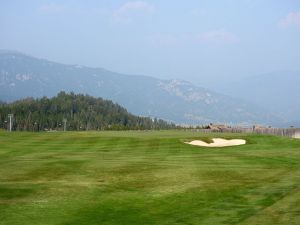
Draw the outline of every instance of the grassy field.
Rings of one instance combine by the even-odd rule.
[[[223,224],[257,224],[261,225],[288,224],[295,225],[300,224],[300,140],[279,137],[239,134],[203,134],[194,132],[172,131],[139,131],[135,132],[96,132],[16,133],[0,132],[0,225],[69,224],[157,224],[161,225],[192,224],[216,225]],[[182,142],[197,139],[208,140],[213,137],[242,138],[247,140],[247,145],[222,148],[210,148],[191,146]]]

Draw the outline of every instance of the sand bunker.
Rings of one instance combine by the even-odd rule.
[[[300,133],[298,132],[294,134],[293,138],[297,138],[300,139]]]
[[[231,146],[242,145],[246,144],[246,140],[240,139],[234,139],[228,140],[221,138],[213,138],[212,141],[214,142],[210,143],[207,143],[203,141],[199,140],[194,140],[190,142],[184,142],[187,144],[199,146],[210,147],[222,147]]]

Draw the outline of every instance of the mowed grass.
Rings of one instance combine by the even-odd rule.
[[[300,224],[300,140],[287,138],[258,135],[234,134],[208,134],[180,131],[128,131],[126,132],[82,132],[30,133],[0,132],[0,225],[29,224],[152,224],[166,225],[185,224],[263,224],[288,224],[295,225]],[[247,145],[222,148],[210,148],[187,145],[184,141],[197,139],[208,140],[214,137],[235,138],[243,138],[247,140]]]

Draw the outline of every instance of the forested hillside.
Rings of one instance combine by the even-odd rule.
[[[249,125],[256,124],[272,125],[278,123],[285,122],[283,118],[264,108],[238,98],[234,98],[197,86],[192,83],[182,80],[166,80],[143,76],[126,75],[99,68],[93,68],[76,65],[67,65],[33,57],[24,54],[7,51],[1,53],[0,49],[0,100],[5,101],[13,101],[27,97],[40,98],[44,96],[51,97],[55,96],[59,91],[63,90],[67,92],[84,93],[97,97],[101,97],[105,99],[109,99],[123,106],[133,114],[160,118],[168,121],[172,121],[178,124],[184,124],[201,125],[210,123],[243,124]]]
[[[129,113],[127,110],[119,105],[107,100],[103,100],[102,98],[96,98],[86,95],[70,93],[60,92],[56,97],[50,98],[45,97],[37,99],[32,98],[28,98],[10,103],[0,103],[0,128],[7,129],[9,124],[8,114],[13,114],[13,130],[26,131],[63,130],[65,124],[67,130],[114,130],[137,129],[164,129],[176,126],[162,120],[145,117],[139,117]]]

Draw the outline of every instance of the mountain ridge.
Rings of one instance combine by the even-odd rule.
[[[154,78],[149,76],[131,75],[117,73],[101,68],[94,68],[76,65],[68,65],[37,58],[21,53],[10,52],[12,53],[0,53],[0,92],[1,100],[10,101],[26,97],[39,97],[46,96],[51,97],[56,95],[60,91],[88,94],[96,97],[100,97],[111,100],[123,106],[136,115],[151,116],[160,118],[177,123],[194,124],[221,123],[246,124],[261,123],[270,124],[283,119],[256,105],[246,101],[236,98],[229,97],[195,85],[187,81],[175,79],[173,80],[165,80]]]
[[[288,124],[291,125],[300,124],[300,94],[299,90],[300,78],[300,71],[282,70],[284,71],[278,71],[245,78],[234,82],[230,82],[226,85],[221,85],[214,88],[214,89],[231,96],[240,96],[244,99],[254,102],[265,107],[290,120]]]

